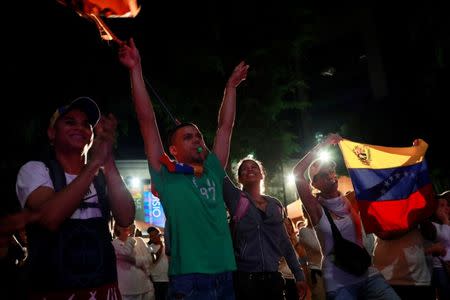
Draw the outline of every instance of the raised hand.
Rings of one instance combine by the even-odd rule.
[[[135,45],[133,38],[130,38],[129,42],[127,43],[122,43],[119,49],[119,60],[123,65],[129,69],[133,68],[141,62],[141,58],[138,50]]]
[[[339,143],[342,139],[342,137],[338,134],[334,133],[330,133],[326,138],[324,142],[324,144],[329,144],[334,145]]]
[[[246,79],[248,71],[249,65],[245,64],[245,62],[241,61],[234,69],[227,83],[227,87],[231,87],[236,88],[240,83]]]

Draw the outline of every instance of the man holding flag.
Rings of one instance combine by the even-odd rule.
[[[326,215],[326,209],[343,238],[363,248],[361,221],[357,212],[348,199],[338,191],[338,182],[334,162],[321,160],[320,153],[329,145],[335,145],[343,139],[338,135],[332,134],[327,137],[324,142],[320,143],[303,157],[294,168],[297,188],[302,203],[310,216],[311,221],[316,231],[324,258],[322,268],[323,276],[327,299],[399,299],[393,289],[389,286],[381,275],[372,265],[363,274],[355,275],[338,266],[335,257],[335,241],[330,222]]]
[[[365,230],[369,233],[375,233],[376,237],[373,262],[375,267],[379,270],[402,299],[436,299],[431,284],[431,275],[429,262],[424,252],[425,241],[417,227],[420,222],[429,217],[435,209],[434,193],[424,157],[428,146],[425,141],[418,139],[413,142],[413,146],[400,148],[375,146],[344,140],[339,143],[344,159],[355,189],[355,193]]]

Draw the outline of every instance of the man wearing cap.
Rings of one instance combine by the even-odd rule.
[[[123,181],[115,165],[113,154],[113,146],[117,122],[112,115],[101,117],[99,108],[93,100],[87,97],[80,97],[68,104],[57,109],[51,117],[47,133],[52,148],[51,159],[47,161],[30,161],[21,167],[17,176],[16,189],[18,198],[23,208],[38,214],[37,221],[27,227],[29,246],[29,286],[31,299],[87,299],[91,297],[102,299],[112,296],[118,297],[116,263],[108,223],[112,215],[118,224],[125,227],[133,223],[135,211],[134,202]],[[96,135],[94,139],[94,127]]]
[[[294,168],[294,174],[296,178],[297,191],[304,207],[308,213],[312,224],[317,234],[323,255],[322,270],[327,299],[400,299],[395,292],[386,282],[380,273],[371,265],[363,275],[358,276],[347,272],[335,265],[334,260],[334,241],[331,226],[325,213],[325,209],[329,211],[332,219],[343,238],[363,247],[361,219],[348,199],[338,191],[338,182],[335,168],[337,163],[330,161],[324,161],[319,158],[319,154],[326,146],[337,144],[342,138],[336,134],[331,134],[301,159]]]
[[[133,100],[145,146],[145,150],[149,164],[152,183],[160,196],[170,229],[169,295],[171,299],[234,299],[232,272],[236,267],[223,197],[223,180],[226,175],[224,169],[228,161],[230,138],[234,123],[236,99],[236,88],[246,78],[248,67],[243,61],[236,67],[227,82],[219,115],[219,121],[213,151],[209,153],[198,127],[190,123],[183,123],[172,130],[169,147],[170,154],[176,158],[179,164],[172,164],[164,150],[150,98],[143,79],[140,55],[132,39],[129,44],[122,44],[119,53],[120,62],[130,71]]]

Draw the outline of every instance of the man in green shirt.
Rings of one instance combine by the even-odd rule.
[[[219,112],[218,127],[212,153],[207,149],[202,135],[197,126],[191,123],[182,123],[173,128],[168,137],[169,153],[175,157],[178,163],[169,160],[164,151],[150,97],[147,91],[142,73],[141,60],[138,50],[131,38],[129,43],[122,45],[119,51],[120,62],[129,69],[132,88],[133,102],[139,123],[152,178],[152,183],[158,192],[170,227],[169,295],[171,299],[234,299],[232,273],[236,268],[231,239],[226,218],[226,212],[222,194],[223,190],[224,169],[228,161],[230,140],[235,118],[236,104],[236,88],[246,77],[249,66],[242,62],[236,67],[227,82],[222,103]]]

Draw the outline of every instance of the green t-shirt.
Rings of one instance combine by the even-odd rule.
[[[168,222],[170,241],[170,252],[169,275],[175,275],[195,273],[213,274],[222,272],[235,270],[236,266],[230,233],[226,217],[226,211],[223,196],[223,180],[226,174],[216,155],[211,153],[207,157],[203,166],[204,170],[201,177],[183,174],[171,173],[162,165],[160,173],[150,168],[152,183],[158,192]]]

